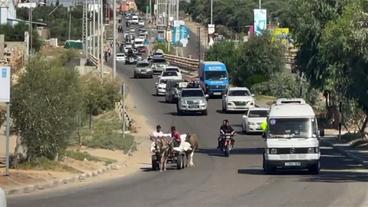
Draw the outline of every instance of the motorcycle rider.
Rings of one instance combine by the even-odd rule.
[[[175,147],[176,147],[180,146],[181,138],[180,139],[180,134],[177,130],[176,132],[176,128],[177,127],[173,126],[171,128],[171,137],[173,138],[174,146]]]
[[[226,119],[222,121],[224,122],[223,123],[220,128],[220,135],[218,139],[218,147],[216,148],[221,149],[224,140],[223,139],[224,135],[227,134],[235,135],[235,131],[230,125],[228,120]],[[233,139],[231,140],[232,146],[234,144],[234,140]]]

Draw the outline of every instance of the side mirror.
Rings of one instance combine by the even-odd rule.
[[[319,133],[320,137],[324,137],[325,136],[325,132],[324,129],[319,129]]]
[[[256,94],[251,94],[252,97],[256,96],[254,95]]]

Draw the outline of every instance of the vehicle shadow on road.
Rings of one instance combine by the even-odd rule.
[[[246,112],[238,111],[229,111],[225,112],[220,109],[216,110],[216,113],[221,114],[243,114]]]
[[[233,148],[230,153],[230,158],[232,154],[233,155],[244,155],[246,154],[251,155],[258,154],[262,154],[264,150],[264,148]],[[221,157],[225,157],[223,152],[221,150],[214,148],[210,149],[198,149],[196,153],[207,154],[208,156]]]

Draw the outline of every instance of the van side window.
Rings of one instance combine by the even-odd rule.
[[[319,135],[318,130],[317,119],[315,118],[311,120],[312,122],[312,129],[313,137],[318,137],[318,133]]]

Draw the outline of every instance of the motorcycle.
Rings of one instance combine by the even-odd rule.
[[[222,135],[221,134],[222,140],[222,146],[221,148],[224,153],[224,156],[229,157],[230,153],[230,152],[232,149],[234,144],[234,140],[232,138],[234,135],[234,133],[226,133]]]

